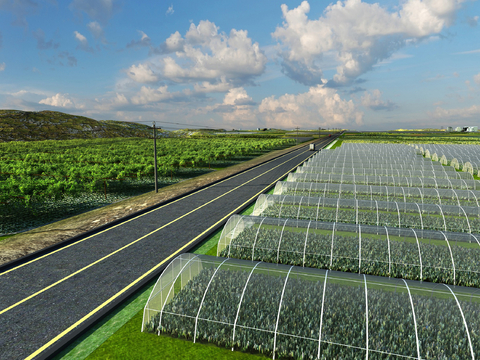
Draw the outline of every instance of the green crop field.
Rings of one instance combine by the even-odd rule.
[[[16,142],[0,143],[0,234],[15,233],[120,200],[128,197],[154,190],[153,140],[138,138],[112,138],[107,139]],[[160,187],[172,184],[184,179],[193,177],[245,161],[269,151],[293,145],[295,140],[281,139],[273,137],[231,135],[233,136],[202,137],[190,139],[176,138],[157,138],[157,151],[159,183]]]

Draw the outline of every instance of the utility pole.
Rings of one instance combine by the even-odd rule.
[[[157,167],[157,158],[156,139],[156,131],[155,122],[153,122],[153,129],[154,147],[154,175],[155,189],[155,193],[158,193],[158,186]]]
[[[320,135],[321,127],[319,127],[319,138],[320,140]]]
[[[299,127],[294,128],[297,130],[296,144],[298,144],[298,133]]]

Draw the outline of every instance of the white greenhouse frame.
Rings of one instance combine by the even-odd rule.
[[[463,359],[474,359],[480,357],[480,319],[473,314],[480,312],[480,291],[475,289],[414,281],[384,278],[325,270],[221,258],[186,253],[178,256],[167,267],[156,283],[144,309],[142,331],[177,334],[193,341],[211,341],[231,348],[261,351],[274,359],[295,351],[306,358],[319,359],[332,353],[347,358],[353,355],[367,359],[370,355],[392,355],[399,358],[414,359],[435,358],[456,356]],[[197,314],[196,318],[185,313],[185,300],[192,308],[187,311]],[[214,294],[211,289],[214,283],[218,286]],[[446,331],[438,332],[439,326],[446,327]],[[262,286],[268,279],[272,281],[268,286]],[[296,327],[290,326],[295,317]],[[178,278],[187,280],[178,284]],[[195,299],[189,294],[195,290]],[[414,342],[404,342],[409,337]]]
[[[234,215],[227,221],[225,228],[231,228],[232,224],[242,224],[243,231],[234,238],[229,237],[227,232],[222,232],[217,247],[217,255],[249,260],[324,268],[334,270],[341,268],[345,262],[349,264],[345,271],[376,275],[375,271],[380,271],[385,276],[432,281],[437,276],[441,276],[445,282],[454,285],[458,283],[480,288],[480,243],[477,235],[462,233],[352,224]],[[261,239],[262,245],[258,245],[257,239]],[[366,246],[363,239],[369,239]],[[392,270],[393,268],[407,270]],[[243,254],[249,254],[247,258]]]

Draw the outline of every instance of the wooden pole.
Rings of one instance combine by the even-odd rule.
[[[154,147],[154,176],[155,188],[155,192],[158,193],[158,186],[157,167],[157,158],[156,139],[156,133],[155,122],[153,122],[153,129]]]

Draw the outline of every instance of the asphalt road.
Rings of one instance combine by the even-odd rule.
[[[0,359],[31,359],[44,358],[75,333],[90,323],[123,295],[146,280],[148,276],[165,266],[176,256],[201,240],[201,236],[215,226],[226,221],[228,217],[254,198],[313,154],[306,146],[210,186],[121,223],[80,239],[71,244],[0,273]],[[328,138],[317,141],[317,147],[321,147],[334,138]]]

